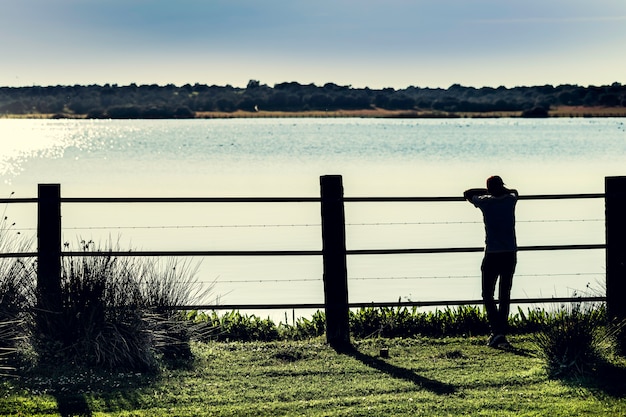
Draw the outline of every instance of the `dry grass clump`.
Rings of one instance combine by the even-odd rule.
[[[0,258],[0,373],[5,373],[13,369],[17,359],[16,355],[18,348],[24,343],[30,323],[30,318],[27,313],[34,304],[34,292],[35,278],[34,263],[31,259],[15,258]],[[32,245],[32,241],[15,229],[15,223],[11,223],[6,216],[6,207],[0,220],[0,253],[24,253],[29,251]]]
[[[159,358],[168,359],[187,359],[191,356],[189,327],[175,307],[191,302],[194,296],[199,296],[195,276],[197,269],[186,263],[171,259],[163,263],[153,259],[132,257],[117,257],[105,254],[112,248],[102,251],[93,242],[80,241],[84,255],[63,257],[61,284],[62,311],[56,315],[45,315],[46,319],[55,322],[46,324],[42,329],[53,329],[54,335],[35,331],[36,348],[44,362],[61,362],[115,369],[147,370],[156,367]]]
[[[546,315],[540,330],[534,333],[534,339],[545,362],[550,375],[556,377],[572,377],[576,378],[585,377],[595,372],[605,361],[607,356],[616,351],[616,336],[624,325],[615,325],[607,323],[606,307],[602,304],[595,304],[587,305],[579,303],[568,307],[564,306],[554,314]]]

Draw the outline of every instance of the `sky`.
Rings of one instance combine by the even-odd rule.
[[[626,0],[616,0],[326,0],[1,0],[0,9],[0,86],[119,84],[196,84],[246,86],[250,79],[270,86],[283,82],[313,83],[320,86],[330,82],[360,88],[448,87],[454,84],[477,87],[504,87],[571,84],[583,86],[626,83]]]

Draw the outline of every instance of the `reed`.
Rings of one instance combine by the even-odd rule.
[[[540,330],[534,333],[533,337],[545,362],[549,374],[555,377],[584,377],[594,371],[604,362],[606,357],[615,351],[615,336],[621,326],[607,325],[606,307],[603,305],[576,303],[569,306],[564,306],[559,310],[549,315],[545,315]]]
[[[34,341],[42,362],[62,362],[116,369],[146,370],[156,368],[159,358],[174,359],[190,357],[190,335],[188,322],[181,320],[181,316],[176,310],[177,306],[191,301],[197,287],[195,276],[197,269],[171,258],[163,263],[147,258],[104,256],[90,256],[90,252],[112,252],[112,245],[102,251],[93,241],[80,241],[80,246],[85,255],[63,257],[61,284],[62,310],[54,325],[43,327],[55,329],[55,334],[35,333]]]
[[[14,369],[19,359],[16,355],[27,337],[30,321],[27,313],[33,307],[35,298],[35,268],[32,260],[18,258],[1,258],[0,263],[0,373],[5,373]],[[0,253],[13,253],[28,252],[32,245],[32,240],[22,235],[15,228],[15,223],[10,222],[6,214],[6,205],[0,220]]]

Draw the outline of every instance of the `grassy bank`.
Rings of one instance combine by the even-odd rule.
[[[340,118],[344,117],[361,118],[490,118],[521,117],[522,111],[472,112],[463,112],[457,113],[411,110],[364,109],[360,110],[310,111],[287,112],[283,111],[261,111],[255,112],[245,111],[223,112],[197,112],[194,118],[207,119],[246,118]],[[595,107],[573,106],[560,106],[550,109],[548,113],[549,117],[626,117],[626,107]],[[82,119],[86,118],[86,114],[46,114],[37,113],[33,114],[1,114],[0,118],[19,119],[50,119],[59,118]]]
[[[622,416],[626,414],[626,364],[624,359],[613,359],[585,377],[576,379],[550,379],[531,336],[512,337],[515,349],[509,351],[486,348],[484,337],[468,338],[417,338],[395,339],[375,338],[355,342],[356,351],[344,354],[336,353],[320,339],[294,342],[215,342],[194,344],[195,364],[184,369],[165,369],[159,374],[148,374],[95,371],[82,372],[38,369],[21,378],[7,380],[1,385],[0,416],[47,416],[70,415],[103,416],[267,416],[290,415],[323,416],[404,415],[421,416]],[[381,348],[389,348],[389,358],[380,357]]]

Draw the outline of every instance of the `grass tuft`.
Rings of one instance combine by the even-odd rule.
[[[27,337],[30,321],[27,312],[34,306],[35,294],[35,271],[34,262],[27,259],[17,258],[1,258],[0,263],[0,374],[11,373],[21,360],[20,353],[25,352],[24,344]],[[14,229],[16,223],[11,223],[6,215],[6,207],[0,219],[0,253],[20,253],[29,252],[33,241]]]
[[[146,258],[103,256],[94,256],[90,252],[111,252],[113,249],[100,250],[93,242],[80,241],[83,256],[64,257],[62,266],[61,287],[62,309],[57,315],[43,315],[52,322],[35,330],[36,347],[42,361],[50,363],[59,362],[101,367],[108,369],[137,370],[142,371],[156,368],[159,357],[177,360],[191,358],[189,322],[183,320],[176,307],[191,301],[196,287],[195,273],[198,269],[171,259],[162,264]],[[54,329],[53,335],[40,329]]]
[[[616,329],[612,326],[607,326],[606,313],[604,305],[587,305],[578,303],[568,307],[564,307],[553,314],[545,316],[540,330],[534,334],[534,339],[546,364],[549,374],[555,377],[585,377],[595,371],[599,365],[603,362],[607,352],[614,348],[614,337]]]

